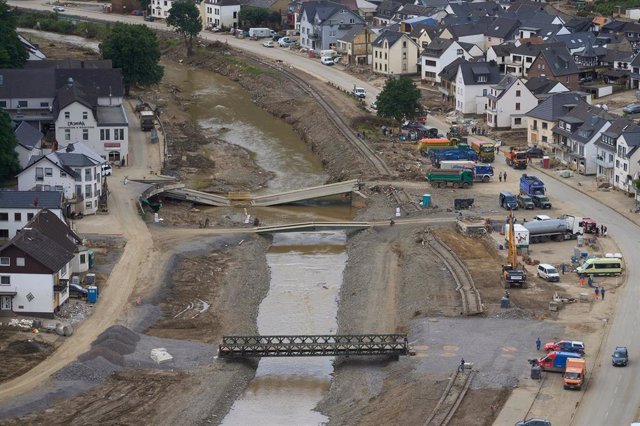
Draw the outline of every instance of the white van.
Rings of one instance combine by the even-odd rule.
[[[537,272],[538,277],[542,278],[549,282],[557,282],[560,280],[560,276],[556,268],[549,264],[539,264],[536,272]]]
[[[322,57],[321,58],[321,62],[323,65],[327,65],[331,66],[335,64],[335,59],[329,56],[324,56]]]
[[[589,258],[582,265],[576,268],[576,273],[580,275],[582,274],[589,275],[620,275],[622,272],[622,266],[621,259],[617,258]]]
[[[112,174],[112,166],[109,164],[107,163],[103,163],[101,167],[101,175],[104,176],[111,176]]]

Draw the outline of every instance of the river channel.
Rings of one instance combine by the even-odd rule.
[[[173,63],[165,63],[165,82],[178,85],[190,101],[186,113],[207,132],[229,143],[240,145],[253,153],[256,162],[264,169],[276,173],[262,193],[271,193],[324,184],[328,178],[320,163],[292,128],[256,106],[245,91],[236,83],[213,73],[189,68]],[[335,334],[337,327],[338,296],[347,259],[345,248],[346,236],[343,232],[276,234],[266,257],[270,272],[270,290],[260,306],[257,321],[258,332],[262,335],[285,334]],[[333,358],[300,358],[265,358],[260,361],[254,379],[223,421],[223,425],[248,425],[252,424],[275,425],[289,424],[312,425],[326,423],[328,419],[313,409],[330,388]],[[254,214],[275,222],[292,222],[301,216],[315,220],[328,220],[351,219],[354,212],[348,201],[340,199],[319,204],[252,209]]]

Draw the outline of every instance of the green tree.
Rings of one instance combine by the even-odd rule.
[[[248,6],[241,6],[239,17],[239,21],[246,27],[255,27],[259,26],[268,21],[270,17],[270,13],[268,9],[264,8]]]
[[[401,77],[397,78],[389,77],[385,83],[383,89],[377,97],[377,113],[379,117],[392,118],[400,122],[406,119],[412,119],[417,115],[422,114],[423,108],[420,102],[421,96],[421,92],[410,78],[406,77]]]
[[[175,31],[183,37],[187,50],[187,56],[192,55],[193,41],[196,38],[202,29],[202,22],[198,8],[196,6],[192,0],[180,0],[173,3],[166,21],[167,26],[173,27]]]
[[[20,171],[20,167],[17,153],[15,149],[17,145],[17,140],[14,133],[9,115],[4,111],[0,109],[0,184],[4,183],[14,177]]]
[[[146,86],[157,84],[162,79],[164,71],[163,67],[159,65],[160,55],[160,50],[155,33],[146,26],[117,23],[110,34],[100,46],[100,51],[103,58],[112,60],[114,68],[122,68],[125,88],[125,95],[129,95],[131,85]]]
[[[5,0],[0,0],[0,68],[21,68],[28,58],[28,54],[25,48],[19,40],[16,30],[16,19],[14,14],[9,8]]]

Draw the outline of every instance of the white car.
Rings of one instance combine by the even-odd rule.
[[[102,164],[101,169],[101,175],[104,176],[111,176],[112,174],[112,166],[109,164]]]
[[[62,6],[54,6],[53,9],[53,11],[58,12],[65,12],[65,8]]]
[[[352,91],[352,94],[357,97],[362,99],[366,97],[366,91],[364,88],[358,87],[354,87]]]
[[[335,64],[335,59],[329,56],[325,56],[321,58],[321,62],[323,65],[327,65],[330,66]]]
[[[288,37],[283,37],[278,40],[278,44],[282,47],[288,47],[294,43],[292,39]]]
[[[264,47],[273,48],[274,46],[274,42],[271,40],[267,40],[262,43]]]

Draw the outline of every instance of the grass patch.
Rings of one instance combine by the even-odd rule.
[[[100,23],[84,21],[77,18],[50,12],[26,12],[17,10],[15,13],[18,27],[35,29],[45,31],[69,35],[75,35],[90,39],[104,40],[111,33],[111,23]]]

